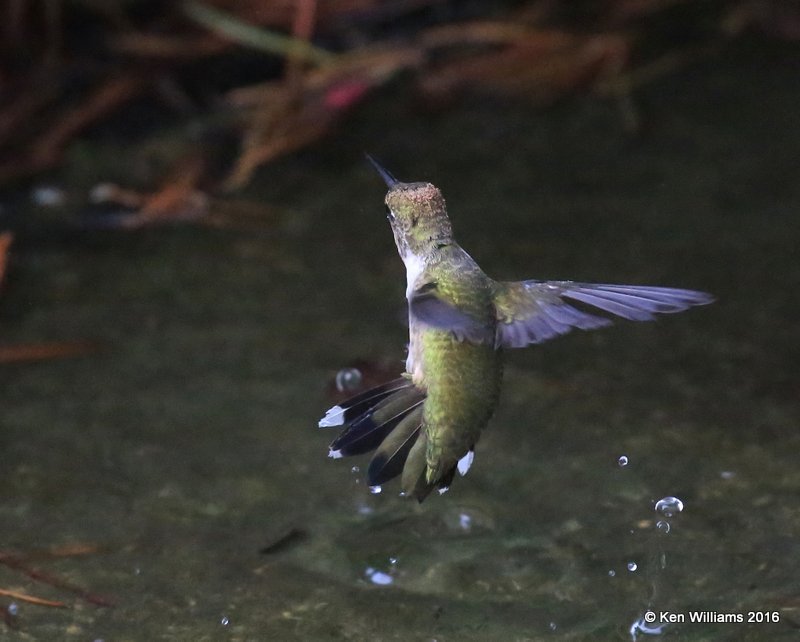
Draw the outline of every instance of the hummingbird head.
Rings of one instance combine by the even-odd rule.
[[[385,198],[387,217],[391,225],[398,251],[403,259],[410,254],[418,256],[426,256],[435,250],[452,243],[452,228],[446,212],[445,202],[439,189],[432,184],[423,182],[405,183],[398,181],[372,158],[367,156],[368,160],[373,164],[386,183],[389,189]]]

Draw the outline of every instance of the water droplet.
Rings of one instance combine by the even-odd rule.
[[[669,533],[671,529],[670,525],[667,521],[659,520],[656,524],[656,528],[661,532],[665,534]]]
[[[608,571],[608,576],[611,577],[615,577],[616,573],[613,569],[612,569]]]
[[[379,484],[374,486],[370,486],[369,489],[371,494],[379,494],[382,492],[382,488]]]
[[[627,466],[629,462],[628,456],[622,455],[618,458],[617,462],[618,466],[623,467]]]
[[[355,474],[360,472],[360,467],[358,466],[353,466],[351,469],[351,473]]]
[[[230,622],[228,617],[227,616],[223,616],[220,621],[220,624],[223,626],[228,626]]]
[[[661,498],[655,505],[655,511],[665,517],[670,518],[683,511],[684,505],[680,499],[672,496]]]
[[[18,615],[19,611],[19,607],[17,603],[13,602],[11,602],[7,607],[7,613],[12,616],[14,616]]]
[[[734,478],[736,474],[735,472],[731,471],[724,471],[720,472],[720,474],[721,479],[729,480]]]
[[[554,622],[550,622],[549,625],[549,629],[552,631],[556,631],[557,627],[557,624]]]
[[[628,571],[633,572],[637,571],[638,565],[634,562],[628,562],[627,567]]]
[[[388,560],[391,565],[395,565],[397,562],[398,561],[396,557],[389,557],[389,560]]]
[[[459,513],[459,524],[460,528],[466,531],[471,530],[472,523],[472,519],[470,515],[466,513]]]
[[[357,368],[343,368],[336,374],[335,381],[336,388],[340,392],[350,392],[359,388],[362,382],[362,374]]]

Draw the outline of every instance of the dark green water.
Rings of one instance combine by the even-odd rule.
[[[780,623],[673,624],[662,632],[667,639],[737,640],[796,639],[800,625],[797,579],[800,569],[800,415],[798,411],[800,202],[797,55],[748,51],[700,64],[637,94],[647,128],[637,139],[625,134],[614,105],[586,99],[543,112],[518,104],[470,101],[452,113],[422,113],[395,88],[343,125],[336,139],[270,167],[244,197],[264,205],[264,217],[245,229],[171,228],[59,240],[41,232],[20,240],[0,306],[2,343],[91,339],[101,350],[73,360],[0,366],[0,544],[18,552],[79,542],[100,543],[103,553],[37,565],[117,601],[115,608],[96,608],[0,566],[0,585],[75,603],[66,611],[20,604],[20,631],[2,634],[18,640],[451,640],[630,639],[631,625],[649,608],[676,613],[778,611]],[[652,324],[624,324],[596,333],[578,334],[510,356],[501,407],[479,445],[474,467],[449,493],[418,506],[399,499],[392,484],[373,497],[352,467],[366,462],[325,458],[333,433],[315,427],[331,400],[325,390],[336,371],[356,358],[403,363],[405,275],[383,215],[381,183],[360,156],[364,148],[374,153],[402,180],[430,180],[443,189],[460,243],[496,278],[553,278],[690,287],[714,292],[718,303]],[[666,535],[655,528],[654,501],[674,494],[686,504]],[[268,555],[258,551],[293,528],[305,533]],[[96,155],[116,156],[111,144]]]

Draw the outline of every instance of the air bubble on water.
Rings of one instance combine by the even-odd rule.
[[[13,602],[12,602],[7,606],[6,610],[7,612],[10,616],[14,616],[18,615],[19,611],[19,607],[17,603]]]
[[[626,455],[622,455],[618,458],[617,463],[619,467],[624,467],[628,465],[629,461],[628,457]]]
[[[377,584],[381,586],[387,586],[393,582],[394,582],[394,578],[390,575],[381,571],[376,571],[378,572],[373,573],[371,578],[373,584]]]
[[[229,618],[227,616],[223,616],[220,621],[220,624],[223,626],[228,626],[230,622]]]
[[[663,520],[659,520],[656,524],[657,530],[665,534],[669,533],[671,529],[669,522]]]
[[[635,562],[629,562],[627,565],[627,570],[631,572],[635,572],[637,570],[638,566]]]
[[[459,527],[465,531],[470,531],[472,526],[472,517],[467,513],[459,513]]]
[[[359,388],[362,383],[362,374],[358,369],[349,367],[351,368],[344,368],[338,371],[335,378],[335,383],[336,387],[339,392],[350,392]]]
[[[682,501],[676,497],[669,496],[661,499],[655,504],[655,511],[661,515],[667,518],[673,517],[683,511],[684,505]]]
[[[612,569],[608,571],[608,576],[611,577],[615,577],[616,573],[615,570]]]
[[[554,622],[550,622],[549,625],[549,629],[552,631],[556,631],[557,629],[557,624]]]
[[[396,565],[397,561],[398,561],[396,557],[389,557],[388,560],[391,565]]]
[[[351,473],[355,474],[360,472],[360,467],[358,466],[352,466],[351,471]]]
[[[371,494],[380,494],[382,491],[382,487],[379,485],[373,485],[375,486],[370,486],[369,489]]]
[[[394,582],[394,578],[388,574],[371,567],[367,567],[365,570],[366,577],[374,584],[384,586],[392,584]]]
[[[725,480],[729,480],[734,478],[736,474],[735,472],[731,471],[721,471],[720,473],[720,477]]]

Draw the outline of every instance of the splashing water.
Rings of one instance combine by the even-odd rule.
[[[661,635],[663,632],[666,626],[665,624],[654,626],[648,623],[647,619],[651,619],[655,615],[653,612],[648,610],[645,614],[633,622],[629,630],[631,638],[634,642],[637,640],[639,633],[646,635]]]
[[[651,577],[652,591],[647,608],[631,625],[629,631],[631,639],[635,642],[640,635],[654,636],[663,634],[668,624],[656,624],[657,616],[652,606],[657,594],[663,591],[663,579],[660,575],[667,565],[667,558],[666,553],[663,549],[663,539],[651,539],[652,551],[648,562],[644,569],[647,575]],[[656,502],[654,508],[655,512],[664,519],[658,520],[655,525],[658,532],[665,535],[669,533],[671,529],[670,519],[682,512],[685,504],[679,498],[672,496],[666,496]],[[636,564],[632,562],[628,564],[628,571],[636,571]]]

